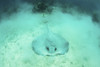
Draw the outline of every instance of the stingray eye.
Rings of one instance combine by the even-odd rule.
[[[55,48],[55,52],[57,49],[58,48]]]
[[[49,47],[47,47],[46,48],[49,52]]]

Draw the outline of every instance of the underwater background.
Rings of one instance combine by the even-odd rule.
[[[0,67],[100,67],[100,6],[100,0],[0,0]],[[45,23],[47,23],[49,27],[49,28],[52,32],[57,34],[61,36],[67,41],[69,42],[69,50],[64,55],[50,56],[44,56],[36,54],[32,48],[32,43],[36,37],[37,38],[40,35],[44,33]]]

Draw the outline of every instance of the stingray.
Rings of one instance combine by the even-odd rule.
[[[61,55],[63,55],[68,52],[69,48],[69,42],[61,36],[57,34],[56,34],[51,31],[50,30],[48,27],[49,26],[44,27],[47,29],[44,31],[45,33],[39,36],[35,39],[33,40],[32,44],[32,48],[34,52],[38,55],[47,56]]]

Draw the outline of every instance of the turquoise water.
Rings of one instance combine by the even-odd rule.
[[[33,7],[33,5],[25,2],[26,3],[20,4],[20,7],[18,7],[18,11],[14,13],[10,14],[6,13],[1,13],[0,24],[0,67],[56,67],[54,66],[59,67],[100,67],[100,57],[99,59],[100,53],[100,22],[99,12],[96,10],[93,11],[93,13],[97,13],[98,15],[96,19],[92,15],[92,10],[91,12],[86,10],[87,11],[80,11],[82,10],[75,8],[77,7],[62,9],[61,7],[53,6],[52,7],[53,9],[51,13],[45,12],[34,12],[32,11]],[[54,33],[59,35],[69,42],[69,51],[62,55],[50,56],[44,56],[36,54],[32,48],[32,42],[39,36],[45,32],[47,32],[43,29],[47,28],[45,26],[46,21],[47,22],[49,29]],[[54,43],[58,46],[57,42]],[[62,48],[60,50],[64,51]],[[51,40],[53,40],[52,38],[51,36]],[[96,20],[93,20],[94,19]],[[42,42],[42,39],[41,40]],[[37,48],[38,50],[38,47]]]

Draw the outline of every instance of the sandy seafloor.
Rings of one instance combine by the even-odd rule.
[[[18,12],[14,14],[9,17],[6,17],[1,20],[0,27],[0,67],[100,67],[100,25],[94,22],[92,22],[92,19],[90,15],[86,14],[79,13],[76,11],[72,10],[72,14],[70,13],[64,13],[59,10],[61,9],[55,8],[51,14],[32,13],[31,10],[31,6],[26,4],[26,8],[25,5],[24,6],[25,8],[21,7],[21,10]],[[65,55],[51,56],[53,57],[47,56],[42,56],[35,54],[33,50],[32,49],[32,42],[36,37],[42,33],[44,28],[43,29],[44,22],[48,22],[49,27],[53,32],[58,34],[65,38],[70,43],[69,46],[69,51]]]

